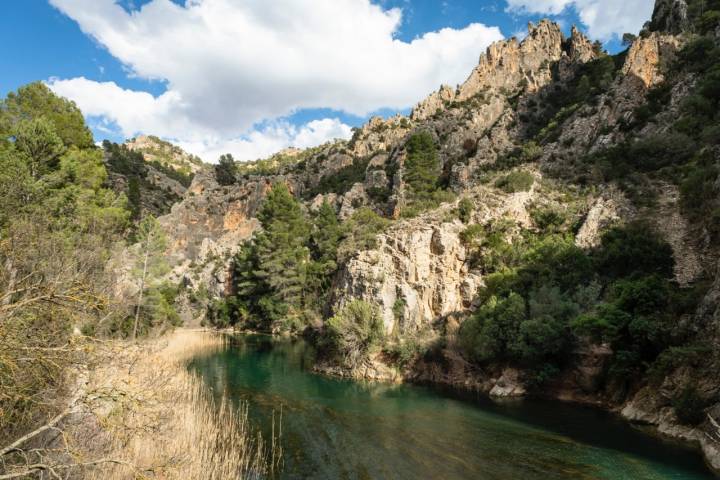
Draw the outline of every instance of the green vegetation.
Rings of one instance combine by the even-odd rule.
[[[525,235],[508,240],[509,232],[490,227],[470,226],[463,235],[463,240],[481,250],[486,274],[486,286],[480,293],[481,307],[462,327],[460,333],[461,345],[469,357],[481,363],[502,360],[514,362],[533,372],[535,385],[549,379],[548,373],[560,370],[579,336],[610,343],[615,353],[609,376],[618,380],[642,373],[664,352],[682,345],[686,332],[673,320],[694,308],[697,302],[690,289],[681,289],[671,279],[674,264],[670,247],[653,234],[649,225],[631,224],[624,227],[611,229],[603,237],[601,246],[587,253],[575,246],[573,238],[555,234]]]
[[[362,183],[365,179],[365,173],[370,159],[365,159],[355,158],[351,164],[335,172],[322,176],[317,186],[309,190],[306,194],[306,198],[312,198],[319,194],[335,193],[339,194],[343,194],[349,191],[355,183]]]
[[[704,410],[708,402],[701,397],[695,387],[686,387],[673,399],[672,404],[678,419],[684,424],[693,426],[699,424],[705,420],[705,414]]]
[[[458,207],[458,217],[463,223],[467,224],[470,220],[475,207],[474,203],[470,198],[465,197],[460,200]]]
[[[166,163],[162,163],[156,160],[154,160],[148,163],[154,168],[168,177],[178,182],[186,188],[190,186],[195,175],[187,169],[176,169]]]
[[[81,149],[92,148],[94,144],[92,134],[85,124],[82,114],[73,102],[56,96],[41,82],[35,82],[19,88],[17,92],[10,92],[1,105],[0,137],[4,140],[18,133],[20,122],[46,122],[52,126],[52,130],[64,147],[69,148],[73,146]]]
[[[332,206],[325,201],[314,215],[307,215],[282,182],[273,186],[257,216],[263,227],[253,239],[245,243],[234,259],[234,283],[235,295],[212,306],[209,317],[214,325],[277,331],[301,331],[319,319],[324,309],[332,279],[338,267],[358,251],[373,248],[377,234],[388,226],[389,222],[368,208],[359,208],[344,224],[339,222]]]
[[[409,187],[411,194],[413,200],[426,200],[438,189],[438,180],[442,170],[435,141],[429,132],[423,131],[411,136],[406,144],[407,154],[405,165],[404,181]]]
[[[531,173],[524,171],[514,171],[502,177],[496,181],[495,186],[507,193],[528,192],[531,188],[535,181],[534,177]]]
[[[219,162],[215,167],[215,174],[217,182],[222,186],[226,186],[234,184],[237,181],[238,167],[232,155],[230,154],[225,154],[220,157]]]
[[[125,198],[105,188],[108,175],[103,163],[102,151],[94,147],[91,135],[80,112],[73,103],[55,96],[41,83],[24,86],[0,102],[0,328],[0,438],[9,439],[24,433],[58,412],[56,399],[64,393],[67,367],[75,361],[77,352],[70,338],[74,329],[103,331],[111,320],[128,314],[113,305],[106,275],[106,266],[113,245],[122,239],[130,215]]]
[[[164,233],[157,220],[151,216],[146,216],[140,222],[137,229],[135,238],[137,242],[132,253],[132,275],[137,284],[137,297],[132,325],[132,339],[137,338],[138,333],[146,334],[154,327],[166,325],[177,325],[179,319],[172,305],[177,294],[169,285],[161,282],[162,277],[168,272],[169,268],[164,256],[167,243]],[[124,324],[121,328],[122,333],[127,336],[130,329]]]
[[[563,123],[575,112],[584,105],[592,105],[601,94],[607,91],[620,68],[624,59],[624,53],[613,56],[602,54],[599,58],[581,65],[574,77],[563,86],[557,84],[543,92],[533,111],[526,117],[520,119],[527,124],[527,136],[542,144],[557,140]]]
[[[404,180],[407,186],[406,204],[401,212],[401,217],[412,218],[427,210],[437,208],[440,204],[454,201],[456,197],[452,192],[443,189],[442,165],[439,156],[436,142],[432,134],[426,131],[422,131],[412,135],[406,144],[407,154],[404,167]]]
[[[326,329],[325,340],[331,351],[340,357],[343,364],[352,368],[359,366],[370,354],[381,346],[384,334],[383,323],[377,307],[361,300],[352,300],[341,308],[337,313],[326,322]]]

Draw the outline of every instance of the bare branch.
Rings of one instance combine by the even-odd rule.
[[[21,445],[40,434],[55,427],[62,419],[70,413],[71,409],[70,407],[52,419],[51,421],[35,430],[25,435],[6,447],[0,450],[0,457],[7,455],[7,454],[18,450]]]

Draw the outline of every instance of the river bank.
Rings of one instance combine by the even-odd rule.
[[[390,364],[386,355],[381,352],[373,354],[367,361],[352,369],[343,367],[328,361],[320,361],[313,369],[317,373],[345,379],[362,380],[437,386],[484,395],[495,401],[504,401],[509,399],[538,398],[565,403],[593,407],[609,412],[646,433],[696,449],[702,453],[708,468],[720,477],[720,426],[715,419],[720,416],[720,412],[707,413],[709,426],[695,427],[684,425],[677,419],[672,406],[659,390],[645,386],[623,401],[614,401],[612,394],[598,389],[594,384],[602,373],[602,361],[598,359],[602,354],[585,355],[580,365],[562,372],[557,379],[541,389],[529,391],[522,381],[523,371],[507,366],[497,366],[487,369],[480,369],[466,361],[452,349],[445,349],[439,359],[428,360],[422,359],[403,368]]]
[[[252,420],[267,430],[274,411],[281,405],[284,412],[282,441],[285,467],[279,478],[325,479],[330,478],[447,478],[460,479],[491,478],[556,479],[595,478],[627,478],[652,480],[713,478],[697,451],[654,438],[633,428],[616,416],[599,409],[534,399],[505,402],[491,402],[486,395],[465,391],[404,383],[392,383],[346,379],[315,374],[315,349],[305,341],[295,338],[248,335],[237,335],[224,351],[199,357],[190,362],[190,369],[199,374],[216,397],[247,402]]]
[[[102,341],[87,339],[77,341],[84,353],[83,360],[72,371],[70,383],[75,384],[66,410],[17,447],[38,452],[42,460],[9,467],[2,478],[21,478],[42,472],[64,478],[119,480],[140,478],[197,479],[255,478],[269,474],[276,468],[277,446],[271,439],[267,442],[250,427],[244,406],[223,402],[215,403],[200,379],[188,372],[187,362],[198,355],[209,354],[222,348],[226,339],[219,333],[197,330],[177,330],[158,338],[135,342],[115,340]]]

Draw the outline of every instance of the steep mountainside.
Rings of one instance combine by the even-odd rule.
[[[683,0],[658,0],[653,18],[625,52],[610,57],[575,28],[567,39],[556,24],[546,21],[529,26],[528,37],[493,43],[463,85],[442,87],[415,106],[410,117],[373,118],[347,142],[340,141],[305,151],[287,151],[267,160],[237,166],[236,181],[221,186],[212,167],[200,167],[183,199],[160,221],[169,237],[173,280],[185,287],[181,302],[190,323],[211,310],[205,322],[311,334],[328,353],[323,369],[341,375],[440,382],[477,388],[497,397],[536,394],[615,408],[631,421],[655,425],[664,433],[701,444],[711,465],[720,471],[720,357],[720,267],[719,258],[720,190],[717,109],[720,5],[699,6]],[[366,329],[347,327],[377,313]],[[334,238],[335,221],[326,212],[334,210],[340,223]]]
[[[179,148],[152,136],[140,136],[121,145],[113,144],[106,141],[103,146],[105,153],[105,163],[109,173],[109,182],[117,193],[125,193],[136,218],[146,214],[157,216],[167,214],[172,206],[183,198],[196,173],[203,169],[203,164],[200,159],[185,152]]]

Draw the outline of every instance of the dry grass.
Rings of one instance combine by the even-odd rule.
[[[228,479],[272,477],[276,473],[280,456],[275,437],[266,443],[249,425],[246,406],[237,407],[224,401],[218,405],[214,403],[202,381],[187,371],[186,364],[190,358],[222,347],[224,339],[221,335],[197,331],[178,331],[168,337],[140,345],[111,343],[100,348],[96,367],[91,369],[87,386],[87,403],[92,413],[92,422],[86,419],[73,428],[71,435],[82,454],[77,462],[86,462],[91,458],[108,458],[114,461],[84,468],[84,478],[108,480],[142,478],[180,479]]]

